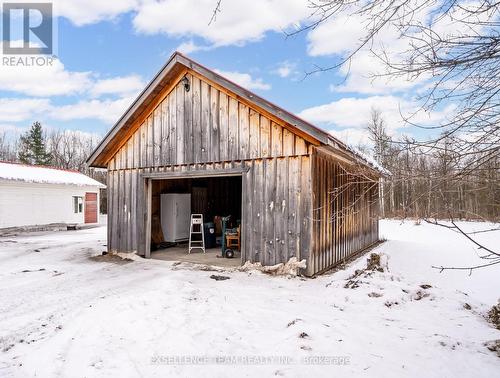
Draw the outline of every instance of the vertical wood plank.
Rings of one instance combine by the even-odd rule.
[[[239,159],[238,146],[238,131],[239,127],[238,116],[238,102],[235,98],[229,97],[228,110],[229,114],[228,137],[228,160],[234,161]]]
[[[148,167],[154,166],[154,134],[153,119],[153,115],[150,115],[147,119],[147,142],[146,146],[147,150],[147,156],[146,160],[147,164]]]
[[[108,165],[107,179],[106,177],[107,195],[107,210],[108,214],[107,219],[107,251],[110,252],[112,251],[113,240],[113,231],[114,231],[112,222],[112,218],[111,214],[114,214],[113,205],[113,199],[115,198],[113,194],[114,186],[113,177],[114,173]]]
[[[257,112],[250,108],[249,117],[249,157],[254,159],[259,158],[260,142],[260,116]]]
[[[167,147],[164,141],[168,138],[168,134],[166,133],[165,116],[165,106],[166,100],[164,100],[158,105],[159,117],[159,136],[160,134],[159,141],[159,161],[158,166],[162,166],[166,164]]]
[[[202,161],[202,156],[201,152],[202,146],[202,134],[201,111],[201,82],[197,77],[193,77],[192,85],[193,99],[193,160],[196,164]]]
[[[239,147],[238,152],[239,154],[238,159],[247,159],[250,155],[249,146],[250,142],[249,123],[249,107],[239,102],[239,112],[238,116],[239,120],[239,141],[238,143]]]
[[[184,105],[184,100],[185,90],[183,85],[179,84],[175,88],[176,94],[176,135],[177,139],[176,146],[176,164],[185,164],[185,155],[184,146],[185,148],[184,139],[185,118]]]
[[[132,168],[133,164],[133,139],[134,138],[130,137],[123,148],[126,150],[126,169]]]
[[[133,169],[131,172],[131,189],[130,196],[131,194],[130,209],[130,216],[131,222],[130,226],[131,240],[131,251],[138,252],[137,245],[137,218],[138,220],[137,211],[137,170]]]
[[[219,146],[220,152],[220,160],[228,160],[228,153],[229,133],[228,126],[229,122],[228,117],[228,96],[220,91],[219,93],[219,114],[220,136]]]
[[[221,139],[219,124],[219,92],[216,88],[210,87],[210,100],[211,104],[210,109],[210,123],[211,127],[210,140],[210,154],[209,159],[212,161],[220,161],[220,137]]]
[[[275,213],[277,208],[276,203],[276,192],[277,170],[277,160],[278,159],[274,158],[269,161],[269,179],[267,182],[267,196],[268,202],[267,208],[268,214],[266,218],[267,223],[266,226],[268,244],[267,247],[268,263],[272,265],[276,264],[278,259],[276,255],[276,232]]]
[[[137,204],[136,208],[137,218],[136,223],[137,233],[137,250],[139,255],[145,256],[145,240],[144,236],[145,232],[145,194],[145,185],[144,180],[141,176],[144,171],[142,168],[137,171],[136,183],[137,187]]]
[[[278,158],[276,161],[276,195],[274,216],[275,230],[275,247],[276,263],[286,262],[286,255],[285,246],[287,246],[284,230],[285,230],[285,213],[287,209],[287,206],[284,194],[285,192],[285,183],[286,167],[284,158]]]
[[[139,151],[140,143],[140,133],[136,132],[132,137],[133,141],[133,149],[132,166],[134,169],[138,168],[139,164],[139,157],[140,149]]]
[[[263,184],[265,179],[262,168],[262,160],[253,160],[254,178],[254,185],[253,189],[254,195],[254,203],[251,209],[252,213],[252,217],[251,221],[253,225],[252,249],[249,258],[251,262],[261,261],[261,257],[263,256],[264,246],[262,242],[264,238],[263,223]]]
[[[201,161],[205,162],[209,161],[209,148],[211,148],[211,142],[209,138],[211,137],[210,116],[211,103],[210,102],[210,88],[206,82],[202,81],[201,84],[201,126],[202,130],[201,151]]]
[[[301,186],[302,194],[301,207],[302,219],[300,247],[301,253],[301,258],[305,258],[309,263],[311,251],[314,251],[315,246],[311,245],[312,235],[311,223],[312,215],[311,170],[309,157],[304,156],[301,161]],[[307,268],[308,273],[312,275],[310,268]]]
[[[184,89],[184,125],[183,129],[184,139],[184,163],[193,163],[193,99],[194,91],[191,90],[187,93]],[[193,76],[187,73],[187,77],[190,83],[193,83]]]
[[[295,233],[296,235],[296,254],[299,260],[306,259],[306,263],[309,264],[307,261],[308,256],[304,254],[301,248],[302,232],[303,206],[302,204],[303,200],[302,174],[302,158],[297,156],[296,161],[296,169],[298,173],[296,180],[297,182],[296,186],[297,188],[296,221]]]
[[[308,154],[308,151],[306,142],[303,138],[296,136],[295,137],[295,154],[298,155],[303,155]]]
[[[118,174],[118,188],[119,190],[117,198],[118,208],[117,214],[118,236],[118,242],[117,247],[119,252],[125,251],[126,235],[126,227],[124,223],[125,218],[124,215],[124,204],[125,198],[123,194],[124,190],[125,190],[124,185],[124,171],[119,169]]]
[[[161,106],[154,109],[153,116],[153,130],[154,128],[153,137],[153,166],[157,166],[161,164],[161,146],[162,142],[161,125]]]
[[[178,128],[177,121],[177,91],[174,89],[168,97],[169,103],[169,120],[170,136],[169,141],[170,157],[171,164],[177,164],[178,160],[177,159],[177,132]]]
[[[271,155],[274,157],[281,156],[283,152],[283,136],[282,127],[274,122],[271,122]]]
[[[267,220],[269,216],[268,206],[269,200],[269,193],[268,186],[269,176],[268,159],[263,159],[261,162],[260,172],[261,172],[260,178],[261,184],[260,188],[261,192],[261,200],[259,204],[257,204],[260,214],[260,227],[261,232],[259,244],[259,253],[258,260],[264,265],[268,264],[269,259],[267,246],[269,242],[268,238],[267,225]]]
[[[145,236],[145,257],[150,259],[151,246],[150,248],[151,238],[151,223],[152,201],[152,180],[146,180],[146,220],[145,225],[146,223]]]
[[[245,229],[243,234],[244,246],[242,244],[242,263],[253,260],[252,258],[254,247],[253,241],[256,227],[253,219],[253,208],[255,204],[255,170],[254,163],[252,160],[249,171],[244,174],[242,178],[243,191],[242,202],[242,217],[244,220]]]
[[[287,156],[291,156],[295,154],[295,136],[292,132],[285,128],[283,130],[283,155]]]
[[[116,154],[114,158],[115,169],[119,170],[122,169],[121,162],[122,154],[120,149]]]
[[[299,258],[297,251],[297,222],[299,222],[299,218],[297,217],[297,213],[299,205],[299,175],[298,166],[299,158],[295,157],[290,157],[288,164],[288,170],[287,174],[288,178],[287,186],[288,190],[288,217],[287,221],[288,225],[288,231],[287,229],[288,238],[287,242],[288,248],[287,258],[295,257]]]
[[[271,156],[271,127],[269,119],[263,116],[260,116],[260,153],[261,157],[265,158]]]
[[[124,237],[125,241],[125,251],[129,253],[132,249],[131,244],[132,246],[132,232],[131,227],[132,229],[131,218],[131,179],[130,170],[126,170],[124,173],[124,189],[122,193],[125,197],[124,210],[124,218],[125,216],[124,225],[126,232],[126,237]]]

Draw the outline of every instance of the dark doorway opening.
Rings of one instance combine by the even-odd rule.
[[[151,257],[164,260],[200,263],[211,265],[234,266],[241,266],[241,251],[235,250],[234,258],[222,258],[223,225],[222,218],[230,216],[225,225],[228,234],[238,235],[240,241],[243,230],[241,226],[242,204],[242,176],[225,176],[193,178],[159,179],[152,180],[151,197]],[[188,246],[190,219],[190,214],[202,214],[205,234],[205,253],[200,249],[195,249],[188,253]],[[173,201],[173,205],[167,204]]]

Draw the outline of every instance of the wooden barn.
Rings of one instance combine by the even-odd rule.
[[[378,241],[378,181],[381,173],[374,166],[331,135],[245,89],[179,53],[175,53],[104,138],[89,159],[90,166],[108,168],[108,251],[135,252],[146,257],[151,257],[151,250],[162,244],[157,240],[165,223],[178,221],[163,214],[161,203],[165,194],[190,194],[190,212],[203,214],[205,221],[213,222],[219,216],[231,215],[240,239],[241,265],[247,261],[271,265],[287,261],[292,257],[307,260],[305,274],[310,276],[324,271]]]

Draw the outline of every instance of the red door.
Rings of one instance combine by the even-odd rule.
[[[97,193],[85,193],[84,222],[87,223],[97,223]]]

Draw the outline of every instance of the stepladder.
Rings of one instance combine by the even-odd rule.
[[[204,231],[203,224],[203,214],[191,214],[190,232],[189,241],[189,248],[188,253],[190,254],[192,249],[201,249],[205,253]]]

